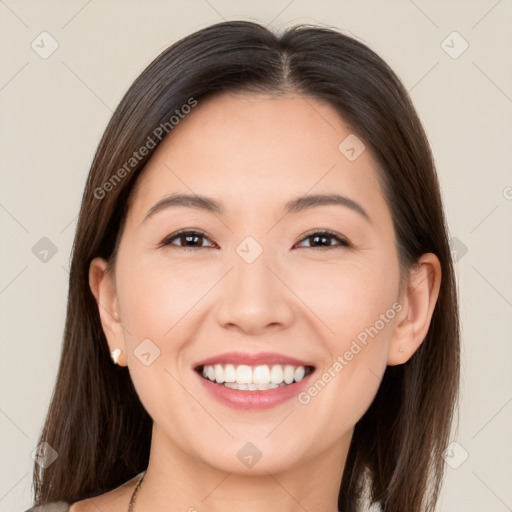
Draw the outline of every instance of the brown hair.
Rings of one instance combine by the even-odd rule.
[[[406,90],[389,66],[366,45],[334,29],[304,25],[292,27],[279,35],[256,23],[232,20],[201,29],[170,46],[151,63],[129,88],[110,120],[95,155],[84,192],[72,254],[66,324],[58,376],[40,442],[47,442],[58,454],[58,459],[46,468],[34,464],[34,494],[37,505],[64,499],[70,503],[109,491],[148,467],[152,421],[139,399],[126,367],[113,366],[88,279],[89,263],[97,255],[112,262],[125,217],[130,191],[151,154],[138,151],[152,140],[157,147],[159,127],[170,133],[173,127],[169,120],[184,106],[221,92],[244,91],[274,93],[293,92],[328,102],[372,151],[394,223],[401,269],[411,269],[423,253],[434,252],[440,260],[443,274],[439,295],[427,336],[408,363],[387,367],[375,400],[355,427],[340,488],[338,506],[344,512],[355,512],[362,507],[365,495],[383,511],[403,512],[434,511],[445,469],[441,455],[448,442],[458,395],[459,377],[459,326],[456,284],[438,181],[428,141]]]

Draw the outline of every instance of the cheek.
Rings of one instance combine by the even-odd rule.
[[[181,265],[171,265],[162,260],[156,261],[150,258],[136,260],[135,258],[131,261],[121,262],[119,266],[118,293],[120,308],[126,320],[126,327],[132,336],[142,336],[161,340],[167,336],[174,327],[201,298],[210,285],[213,276],[203,275],[205,268],[201,269],[197,265],[188,269]]]
[[[301,297],[328,328],[322,328],[323,335],[322,339],[331,358],[312,382],[301,398],[301,403],[315,411],[316,417],[325,417],[325,433],[327,437],[348,429],[362,417],[370,405],[377,392],[387,364],[387,351],[396,316],[402,307],[397,303],[399,275],[398,264],[381,263],[377,261],[353,263],[341,265],[318,266],[312,278],[306,270],[302,275],[304,284]]]
[[[146,258],[119,259],[117,269],[117,290],[123,322],[130,375],[136,390],[146,410],[157,423],[164,423],[174,416],[176,410],[180,410],[184,417],[198,416],[197,406],[183,388],[183,375],[179,372],[182,348],[191,334],[191,325],[187,323],[187,313],[205,291],[192,284],[200,282],[199,277],[182,270],[176,273],[176,268]],[[180,432],[181,422],[170,422],[168,428],[186,438],[186,432]]]
[[[332,350],[344,350],[347,342],[377,323],[378,330],[385,332],[390,330],[389,321],[382,324],[381,317],[391,308],[398,295],[399,272],[397,263],[392,265],[383,257],[374,257],[370,258],[354,258],[333,262],[301,262],[289,277],[290,286],[309,308],[316,318],[316,323],[320,322],[325,325],[322,330],[326,339],[332,339]],[[393,318],[395,311],[391,310],[387,316]]]

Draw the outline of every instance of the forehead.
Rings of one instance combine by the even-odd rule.
[[[237,214],[244,208],[256,214],[262,208],[280,207],[292,197],[314,193],[339,193],[366,204],[377,215],[386,209],[379,185],[376,165],[367,147],[355,160],[350,160],[343,151],[345,140],[352,141],[354,136],[350,128],[332,106],[323,101],[294,94],[275,96],[257,94],[227,93],[200,102],[173,130],[158,147],[139,177],[131,198],[130,217],[143,218],[152,204],[166,194],[177,192],[213,196]]]

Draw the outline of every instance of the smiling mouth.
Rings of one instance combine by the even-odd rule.
[[[252,366],[248,365],[220,364],[212,365],[201,365],[195,368],[195,371],[203,378],[213,383],[230,389],[248,391],[264,391],[292,385],[301,381],[315,370],[314,366],[286,365],[277,364]]]

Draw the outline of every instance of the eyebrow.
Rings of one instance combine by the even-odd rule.
[[[327,205],[339,205],[350,208],[365,218],[368,222],[372,223],[371,218],[363,207],[355,201],[347,197],[336,194],[316,194],[314,195],[307,195],[288,201],[285,205],[284,210],[285,214],[301,212],[315,207]],[[214,199],[203,195],[178,194],[178,193],[167,196],[160,200],[150,208],[143,222],[159,212],[172,207],[185,207],[203,210],[216,214],[222,215],[224,211],[223,205]]]

